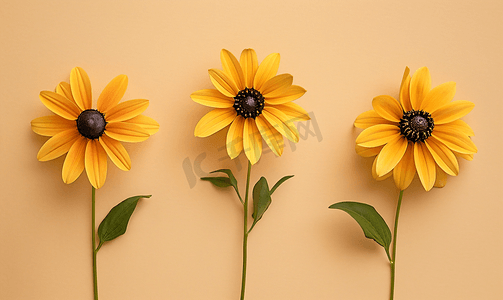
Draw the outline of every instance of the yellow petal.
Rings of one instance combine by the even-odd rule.
[[[138,126],[134,124],[123,122],[115,122],[107,124],[105,130],[105,134],[114,139],[119,141],[126,142],[140,142],[146,140],[150,136],[147,131]]]
[[[141,115],[138,116],[133,118],[125,121],[124,122],[133,124],[138,126],[147,131],[149,135],[152,135],[158,132],[159,130],[160,125],[153,119],[147,116]]]
[[[408,143],[406,138],[400,135],[395,138],[387,143],[383,148],[378,156],[376,164],[376,174],[380,177],[388,173],[399,163],[403,156],[406,151]]]
[[[474,157],[474,155],[472,154],[466,154],[460,153],[453,151],[454,154],[458,157],[464,158],[465,159],[469,161],[472,161]]]
[[[275,97],[265,98],[265,102],[270,105],[277,105],[287,103],[297,99],[304,95],[307,91],[305,89],[299,86],[295,85],[291,85],[288,89],[284,91],[282,95]]]
[[[216,108],[211,111],[201,118],[197,124],[195,128],[194,135],[198,137],[206,137],[213,134],[229,125],[236,117],[237,113],[233,108]]]
[[[273,77],[264,83],[260,90],[259,90],[265,98],[271,98],[280,96],[287,91],[292,84],[293,80],[293,76],[289,74],[282,74]]]
[[[276,105],[273,107],[283,112],[288,117],[293,121],[306,121],[311,119],[308,113],[302,107],[295,103],[291,102],[279,105]]]
[[[280,58],[280,53],[272,53],[265,58],[261,63],[258,68],[256,74],[254,78],[254,83],[253,85],[256,90],[260,90],[263,84],[270,79],[276,75],[279,68]]]
[[[436,169],[436,179],[434,185],[434,187],[439,188],[443,188],[446,184],[447,178],[447,174],[441,169],[437,166]]]
[[[435,125],[443,124],[451,122],[461,118],[470,112],[474,107],[474,103],[464,100],[460,100],[452,102],[439,108],[431,114],[431,115],[434,120]]]
[[[125,75],[120,75],[112,79],[103,90],[100,95],[98,99],[97,106],[98,110],[103,113],[107,113],[109,109],[110,109],[117,105],[120,101],[124,95],[127,89],[128,83],[128,77]]]
[[[246,118],[244,123],[243,140],[243,145],[245,153],[248,159],[252,165],[256,163],[260,158],[262,151],[262,139],[257,127],[253,118]]]
[[[39,151],[36,158],[40,161],[46,161],[54,159],[68,152],[73,144],[80,136],[80,135],[76,128],[74,129],[67,130],[57,134],[46,141]]]
[[[85,156],[85,167],[88,178],[92,186],[97,189],[101,188],[104,184],[106,179],[107,171],[107,155],[105,151],[97,140],[89,140],[86,147]]]
[[[400,122],[403,115],[402,107],[397,100],[390,96],[382,95],[383,96],[378,96],[373,99],[372,104],[375,111],[383,118],[393,122]]]
[[[131,169],[131,159],[123,145],[118,141],[111,138],[106,135],[102,135],[99,140],[101,145],[112,161],[118,168],[122,170],[127,171]]]
[[[66,82],[60,82],[56,88],[56,93],[57,93],[65,97],[72,102],[77,106],[77,104],[73,98],[73,96],[71,90],[70,84]]]
[[[81,67],[77,67],[72,69],[70,76],[70,82],[72,95],[74,100],[78,106],[82,111],[92,108],[92,90],[90,81],[88,75]]]
[[[467,136],[473,136],[475,135],[473,130],[467,123],[462,120],[459,119],[452,122],[445,124],[436,125],[434,129],[434,130],[439,131],[441,131],[445,133],[457,132],[461,134],[463,134]]]
[[[73,102],[69,100],[65,97],[58,94],[54,92],[46,91],[41,91],[39,97],[40,99],[45,106],[50,110],[60,116],[68,120],[76,120],[80,114],[80,110]]]
[[[283,135],[287,137],[291,141],[295,143],[299,141],[299,135],[298,131],[296,127],[293,123],[293,120],[285,114],[279,110],[273,107],[266,106],[262,112],[262,113],[266,120],[278,131]]]
[[[253,84],[254,78],[258,68],[258,62],[256,52],[252,49],[246,49],[242,51],[240,59],[240,65],[241,65],[244,76],[245,82],[246,87],[251,88],[253,87]]]
[[[87,143],[87,139],[81,136],[75,141],[68,152],[63,165],[62,172],[62,178],[64,183],[69,184],[73,182],[80,176],[84,169],[85,165],[85,151]]]
[[[217,90],[211,89],[200,90],[195,92],[190,95],[191,99],[195,102],[209,107],[218,108],[231,108],[234,104],[234,99],[230,97],[225,96]]]
[[[123,121],[134,118],[144,112],[148,108],[149,104],[149,100],[143,99],[134,99],[136,100],[131,100],[123,102],[109,109],[107,113],[105,113],[105,120],[110,123],[111,122],[118,122]]]
[[[376,155],[379,154],[379,153],[383,147],[383,146],[376,147],[372,148],[363,147],[358,145],[355,145],[355,150],[357,154],[363,157],[371,157]]]
[[[400,94],[399,99],[403,109],[407,112],[411,110],[412,110],[412,106],[410,102],[410,80],[411,82],[410,69],[406,66],[404,73],[402,81],[400,88]]]
[[[414,143],[409,142],[405,153],[400,161],[393,170],[393,173],[395,184],[399,190],[405,190],[410,184],[415,176],[416,170],[414,162]]]
[[[410,88],[410,97],[411,105],[413,109],[417,110],[421,107],[421,103],[426,95],[431,89],[431,79],[429,71],[427,67],[422,67],[415,72],[411,79]]]
[[[441,142],[434,137],[431,137],[424,141],[426,145],[433,157],[438,166],[448,174],[452,176],[457,176],[459,172],[459,165],[457,160],[455,156],[451,150]]]
[[[269,123],[264,117],[265,116],[259,115],[255,120],[258,128],[262,137],[266,142],[269,147],[277,156],[281,156],[283,152],[284,147],[284,143],[283,136],[271,125]]]
[[[452,101],[455,95],[456,91],[456,83],[451,81],[452,82],[447,82],[440,85],[434,88],[427,93],[420,106],[420,110],[423,110],[431,114],[439,108],[447,104]]]
[[[243,73],[241,66],[233,54],[228,51],[229,50],[222,49],[220,55],[221,60],[224,72],[234,81],[236,85],[239,90],[243,90],[245,86],[245,81]]]
[[[395,123],[387,120],[381,117],[376,111],[372,110],[363,113],[358,116],[354,123],[354,127],[365,129],[372,126],[382,124],[391,124],[389,125],[395,124],[395,126],[399,125]]]
[[[221,92],[224,95],[228,97],[235,97],[239,91],[239,90],[234,81],[227,76],[223,71],[216,69],[210,69],[209,71],[210,79],[217,90]]]
[[[379,177],[376,172],[376,168],[378,156],[374,159],[372,169],[372,175],[374,179],[378,181],[382,181],[388,178],[392,175],[392,172],[390,172],[386,174],[383,176]]]
[[[445,132],[435,127],[432,136],[434,137],[444,144],[449,148],[454,151],[461,153],[468,154],[473,154],[477,152],[477,148],[471,139],[467,136],[461,133],[453,131],[449,132]]]
[[[65,119],[59,116],[46,116],[40,117],[35,119],[31,121],[31,127],[34,132],[40,135],[47,136],[53,136],[64,131],[72,129],[76,129],[76,122]]]
[[[245,119],[241,116],[239,114],[231,124],[228,131],[226,139],[226,146],[229,157],[232,159],[236,158],[240,154],[243,149],[243,135]]]
[[[367,128],[360,133],[356,140],[356,144],[363,147],[375,147],[383,145],[387,143],[395,138],[400,135],[400,131],[398,126],[394,125],[380,124]]]
[[[426,191],[431,190],[435,182],[436,176],[436,165],[434,159],[424,143],[419,142],[414,144],[414,160],[417,171],[421,182]]]

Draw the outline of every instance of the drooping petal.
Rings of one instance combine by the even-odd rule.
[[[74,103],[63,96],[54,92],[46,91],[41,91],[39,97],[40,99],[45,106],[50,110],[56,114],[68,120],[76,120],[80,114],[80,110]]]
[[[413,179],[415,175],[416,171],[414,160],[414,147],[413,143],[409,142],[405,153],[400,161],[393,170],[393,173],[395,184],[399,190],[405,190],[409,186]]]
[[[78,106],[82,111],[92,108],[92,91],[91,84],[89,78],[87,74],[81,67],[76,67],[72,69],[70,76],[70,83],[72,95],[74,100]]]
[[[397,126],[398,124],[387,120],[381,117],[376,111],[372,110],[371,110],[360,114],[356,119],[354,123],[354,127],[365,129],[375,125],[384,124],[388,124]]]
[[[226,49],[222,49],[220,55],[221,60],[224,72],[234,81],[236,85],[239,90],[243,90],[245,86],[245,81],[243,73],[241,66],[233,54]]]
[[[223,71],[216,69],[210,69],[208,72],[210,76],[210,79],[213,84],[217,90],[221,92],[224,95],[228,97],[235,97],[239,91],[239,90],[235,82],[226,75]]]
[[[133,124],[138,126],[147,131],[149,135],[152,135],[158,132],[160,126],[158,122],[157,122],[153,119],[147,116],[141,115],[138,116],[133,118],[125,121],[124,122]]]
[[[379,154],[379,153],[383,147],[384,146],[375,147],[371,148],[359,146],[360,145],[355,145],[355,150],[357,154],[363,157],[371,157],[376,155]]]
[[[421,107],[421,103],[426,95],[431,89],[431,77],[429,71],[427,67],[423,67],[415,71],[411,79],[410,86],[410,97],[411,105],[413,109],[417,110]]]
[[[387,95],[382,95],[374,98],[372,102],[373,107],[375,111],[383,118],[390,121],[395,122],[400,122],[403,115],[402,107],[398,101],[392,97]]]
[[[64,183],[69,184],[73,182],[80,176],[84,169],[85,165],[85,151],[87,143],[87,139],[81,136],[75,141],[68,152],[63,165],[62,172],[62,178]]]
[[[456,91],[456,83],[451,81],[452,82],[447,82],[440,85],[434,88],[427,93],[420,106],[420,110],[425,111],[431,114],[439,108],[447,104],[452,101],[455,95]]]
[[[240,154],[243,149],[243,135],[245,119],[241,116],[239,114],[231,124],[228,131],[226,139],[226,146],[229,157],[232,159],[236,158]]]
[[[394,125],[380,124],[367,128],[360,133],[356,140],[356,144],[363,147],[375,147],[383,145],[394,139],[401,134],[398,126]]]
[[[53,136],[64,131],[72,129],[76,129],[76,122],[65,119],[59,116],[46,116],[40,117],[35,119],[31,121],[31,127],[34,132],[40,135],[47,136]]]
[[[266,106],[262,112],[262,113],[266,120],[278,131],[283,135],[287,137],[291,141],[295,143],[299,141],[299,134],[297,129],[292,120],[285,114],[279,110],[273,107]]]
[[[140,142],[146,140],[150,136],[147,131],[140,127],[134,124],[123,122],[113,122],[115,123],[110,123],[106,125],[105,134],[114,139],[119,141],[126,142]]]
[[[281,156],[283,152],[284,147],[284,143],[283,136],[266,120],[264,116],[260,115],[255,120],[258,128],[262,137],[266,142],[269,147],[277,156]]]
[[[256,90],[260,90],[264,83],[276,75],[279,68],[280,58],[280,53],[272,53],[265,58],[261,63],[258,68],[256,74],[254,78],[254,83],[253,85]]]
[[[434,187],[438,188],[442,188],[446,185],[447,179],[447,174],[441,169],[437,166],[436,169],[436,179],[434,185]]]
[[[410,71],[409,67],[406,67],[404,73],[400,88],[400,92],[399,99],[401,104],[404,111],[407,112],[412,110],[412,106],[410,100],[410,82],[411,80]]]
[[[444,144],[449,148],[454,151],[461,153],[468,154],[473,154],[477,152],[477,148],[471,139],[467,136],[463,134],[458,132],[452,131],[446,132],[442,130],[445,128],[438,129],[436,126],[433,131],[431,135]]]
[[[380,177],[388,173],[399,163],[407,149],[408,143],[406,138],[400,135],[399,135],[385,145],[378,156],[376,164],[376,174]]]
[[[251,88],[253,87],[253,83],[258,67],[258,62],[256,52],[252,49],[246,49],[242,51],[240,59],[240,64],[244,75],[245,83],[246,87]]]
[[[195,128],[194,135],[198,137],[206,137],[213,134],[229,125],[236,117],[237,115],[236,111],[232,108],[216,108],[211,111],[201,118],[197,124]]]
[[[248,159],[252,165],[256,163],[260,158],[262,151],[262,139],[257,127],[253,118],[246,118],[244,123],[243,140],[243,145],[245,153]]]
[[[71,90],[70,84],[66,82],[60,82],[56,88],[56,93],[57,93],[65,97],[72,102],[77,106],[77,104],[73,98],[73,96]]]
[[[436,131],[441,131],[445,133],[457,132],[463,134],[467,136],[473,136],[475,135],[473,130],[467,123],[462,120],[459,119],[449,123],[436,125],[435,128]]]
[[[275,76],[270,79],[264,83],[260,90],[259,90],[265,98],[271,98],[280,96],[286,92],[288,88],[292,86],[293,80],[293,76],[289,74],[281,74],[276,76]]]
[[[379,155],[374,159],[372,169],[372,175],[374,179],[378,181],[382,181],[388,178],[392,175],[392,172],[390,172],[382,176],[378,176],[376,170],[377,161],[379,156]]]
[[[459,165],[457,160],[455,156],[451,150],[441,142],[434,137],[431,137],[424,141],[426,145],[432,155],[434,159],[437,164],[443,171],[452,176],[457,176],[459,172]]]
[[[286,115],[293,121],[306,121],[311,119],[308,113],[302,107],[297,104],[292,102],[290,102],[283,104],[279,105],[275,105],[274,108],[276,108],[281,111]]]
[[[234,99],[230,97],[225,96],[217,90],[211,89],[204,89],[195,92],[190,95],[191,99],[195,102],[209,107],[218,108],[231,108],[234,104]]]
[[[112,79],[103,90],[100,95],[98,99],[97,106],[98,110],[103,113],[107,113],[109,109],[115,107],[120,101],[124,95],[127,89],[128,83],[128,77],[125,75],[120,75]]]
[[[88,140],[85,153],[85,167],[88,178],[91,184],[97,189],[101,188],[104,184],[106,179],[107,171],[107,155],[105,151],[97,140]]]
[[[40,161],[46,161],[54,159],[68,152],[75,141],[81,136],[76,128],[64,131],[55,135],[45,142],[39,151],[36,158]]]
[[[418,142],[414,144],[414,160],[417,172],[419,176],[421,182],[426,191],[431,190],[435,182],[436,178],[436,165],[434,159],[424,143]]]
[[[149,104],[149,100],[143,99],[134,99],[136,100],[131,100],[123,102],[109,109],[107,113],[105,113],[105,120],[109,123],[114,122],[118,122],[123,121],[134,118],[142,113],[148,108]]]
[[[431,115],[434,120],[435,125],[444,124],[454,121],[461,118],[470,112],[474,107],[474,103],[464,100],[458,100],[449,103],[439,108],[431,114]]]
[[[277,105],[287,103],[297,99],[304,95],[307,91],[305,89],[299,86],[295,85],[291,85],[286,91],[284,91],[282,95],[275,97],[265,98],[265,103],[269,104],[270,105]]]
[[[106,135],[102,135],[99,140],[101,145],[112,161],[118,168],[122,170],[127,171],[131,169],[131,161],[130,157],[128,153],[122,144],[118,141],[109,137]]]

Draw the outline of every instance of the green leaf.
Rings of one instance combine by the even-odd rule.
[[[340,202],[332,205],[328,208],[344,210],[346,212],[356,220],[363,230],[365,237],[372,239],[384,248],[389,259],[390,258],[389,249],[391,242],[391,231],[382,217],[375,209],[375,208],[367,204],[355,202]]]
[[[254,221],[250,230],[251,230],[254,226],[262,217],[265,212],[268,208],[271,203],[271,196],[266,178],[265,177],[261,177],[254,187],[253,192],[253,203],[254,211],[252,215]]]
[[[112,208],[105,218],[103,220],[99,226],[98,231],[98,236],[100,240],[100,246],[105,242],[110,241],[122,235],[126,232],[127,226],[131,216],[135,209],[139,199],[144,198],[150,198],[152,195],[145,195],[141,196],[136,196],[128,198]]]
[[[230,183],[234,188],[237,194],[239,194],[238,188],[238,184],[236,179],[231,170],[229,169],[221,169],[210,172],[211,173],[224,173],[228,175],[230,182]]]
[[[293,175],[288,175],[290,176],[285,176],[278,181],[273,187],[270,191],[270,195],[272,195],[277,188],[283,183],[287,180],[295,176]]]
[[[204,177],[200,179],[203,180],[208,181],[210,182],[216,186],[221,187],[227,187],[232,186],[232,185],[229,178],[225,177]]]

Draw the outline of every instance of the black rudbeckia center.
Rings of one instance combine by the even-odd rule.
[[[260,92],[252,88],[246,88],[240,91],[234,98],[235,102],[233,106],[238,114],[246,118],[255,118],[261,114],[264,107],[264,98]]]
[[[405,113],[400,121],[399,125],[402,136],[403,135],[410,141],[414,142],[414,143],[419,141],[423,142],[430,136],[432,132],[434,127],[434,123],[433,119],[430,114],[421,110],[418,111],[412,110]]]
[[[106,122],[103,114],[96,110],[92,109],[89,109],[82,112],[76,120],[77,124],[77,128],[80,134],[85,137],[91,139],[96,139],[100,137],[104,133],[107,122]]]

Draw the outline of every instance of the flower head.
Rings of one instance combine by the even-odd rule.
[[[34,119],[31,123],[32,129],[37,134],[51,137],[41,148],[37,156],[38,161],[46,161],[54,159],[68,153],[63,164],[62,173],[63,181],[68,184],[73,182],[78,178],[85,168],[90,182],[96,189],[102,187],[105,181],[107,172],[107,155],[117,167],[126,171],[131,168],[131,160],[125,148],[120,142],[138,142],[143,141],[158,131],[159,125],[156,121],[149,117],[141,115],[149,105],[149,101],[144,99],[131,100],[119,103],[127,88],[128,80],[127,75],[120,75],[116,77],[105,87],[97,101],[97,109],[92,109],[92,92],[90,80],[86,72],[80,66],[71,70],[70,83],[62,82],[56,87],[56,92],[42,91],[39,97],[43,104],[56,115],[47,116]]]
[[[210,78],[216,89],[206,89],[197,91],[191,94],[191,100],[214,109],[201,118],[196,126],[194,134],[199,137],[206,137],[230,125],[227,135],[226,146],[228,154],[232,160],[239,155],[243,149],[251,164],[255,164],[260,158],[262,151],[262,137],[277,157],[282,154],[284,146],[283,135],[293,142],[298,142],[299,135],[293,121],[301,121],[310,119],[307,112],[292,101],[302,96],[306,91],[300,86],[292,85],[293,77],[289,74],[276,75],[279,67],[280,55],[276,53],[271,54],[264,59],[259,66],[254,49],[244,49],[239,62],[232,53],[223,49],[220,56],[223,70],[209,69]]]
[[[372,104],[374,109],[363,113],[358,116],[354,125],[364,129],[356,139],[356,152],[363,157],[376,156],[372,169],[373,176],[378,180],[383,180],[393,175],[396,186],[402,191],[409,186],[417,171],[420,180],[425,190],[429,191],[433,186],[444,187],[447,175],[457,176],[459,172],[458,156],[471,161],[477,149],[470,137],[475,135],[470,126],[460,119],[471,111],[474,107],[474,103],[463,100],[453,101],[456,89],[455,82],[448,82],[431,89],[431,78],[428,68],[424,67],[418,69],[411,77],[407,66],[403,77],[400,89],[399,101],[390,96],[385,95],[374,97]]]

